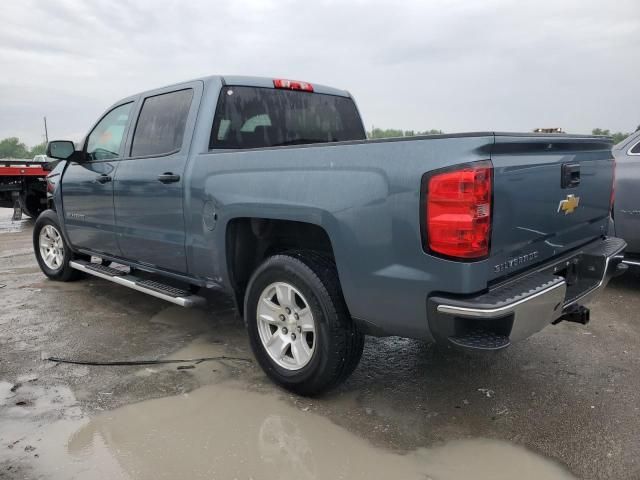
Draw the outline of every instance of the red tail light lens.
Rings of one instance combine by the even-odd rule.
[[[283,89],[296,90],[310,92],[314,91],[313,87],[310,83],[299,81],[283,79],[274,79],[273,82],[275,88]]]
[[[53,179],[48,176],[46,178],[46,186],[47,192],[52,193],[54,192],[55,188],[55,183]]]
[[[427,248],[432,252],[450,257],[465,259],[477,259],[488,256],[491,230],[492,192],[492,165],[490,161],[482,161],[456,169],[432,175],[427,179],[425,199],[425,221]]]

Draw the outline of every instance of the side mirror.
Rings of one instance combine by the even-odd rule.
[[[71,141],[61,140],[56,141],[52,141],[48,143],[46,153],[48,157],[61,160],[65,160],[69,159],[75,151],[75,144]]]

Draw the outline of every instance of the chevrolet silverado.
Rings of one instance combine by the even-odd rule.
[[[608,137],[485,132],[368,140],[356,105],[348,91],[292,80],[234,76],[212,76],[130,96],[113,104],[90,130],[80,151],[69,141],[51,141],[46,155],[60,160],[53,207],[40,215],[34,228],[34,250],[41,269],[50,279],[68,281],[84,272],[186,307],[205,303],[198,288],[222,289],[231,295],[244,318],[254,356],[271,379],[294,392],[311,395],[325,391],[347,378],[361,359],[365,335],[398,335],[474,351],[498,351],[541,330],[547,325],[565,320],[587,323],[590,312],[584,305],[625,267],[619,263],[625,242],[607,235],[615,168]],[[130,268],[111,268],[105,262],[115,262]]]

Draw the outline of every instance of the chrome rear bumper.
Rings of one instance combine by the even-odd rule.
[[[623,271],[622,252],[627,244],[621,239],[610,237],[592,243],[577,251],[552,263],[492,288],[483,294],[471,297],[435,296],[429,298],[429,326],[436,340],[470,348],[483,349],[481,338],[490,338],[487,349],[492,350],[506,347],[512,342],[524,339],[537,332],[550,323],[558,321],[578,306],[589,302],[606,287],[610,279]]]

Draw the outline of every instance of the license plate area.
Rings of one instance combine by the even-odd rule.
[[[603,277],[606,260],[604,256],[597,256],[582,253],[574,257],[561,263],[549,268],[548,272],[564,278],[567,285],[564,306],[569,305],[599,285]]]

